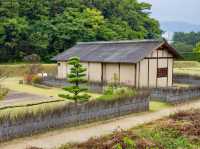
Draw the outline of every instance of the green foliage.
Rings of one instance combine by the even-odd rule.
[[[150,106],[150,111],[153,112],[162,110],[168,108],[172,107],[173,106],[169,103],[157,101],[152,101],[155,99],[151,99]]]
[[[196,43],[200,41],[200,32],[195,33],[195,32],[186,33],[182,32],[176,32],[174,35],[173,40],[175,43],[179,42],[184,43],[188,45],[196,46],[194,45],[198,44]]]
[[[142,39],[147,38],[156,38],[160,37],[161,32],[158,21],[150,18],[149,11],[152,5],[145,3],[140,3],[136,0],[81,0],[5,0],[0,2],[0,48],[0,62],[10,62],[21,61],[24,56],[33,54],[37,54],[41,57],[42,61],[49,62],[51,57],[61,52],[74,45],[78,41],[114,40],[130,39],[134,39],[138,38]]]
[[[114,88],[111,86],[107,86],[109,87],[106,87],[104,91],[102,96],[98,97],[97,100],[115,100],[125,98],[132,97],[136,95],[136,91],[133,89],[125,87],[120,87]]]
[[[200,53],[200,42],[198,42],[193,50],[195,52]]]
[[[144,130],[143,134],[142,135],[146,138],[150,139],[160,144],[163,144],[161,145],[165,147],[163,148],[171,149],[175,149],[179,148],[184,149],[192,149],[193,147],[192,145],[187,138],[181,135],[178,131],[173,128],[166,128],[168,127],[162,128],[162,125],[160,128],[156,128],[152,130]]]
[[[196,45],[194,49],[193,48],[193,52],[196,54],[196,58],[199,62],[200,60],[200,40]]]
[[[200,61],[200,53],[195,50],[193,50],[198,42],[200,42],[200,32],[194,33],[196,32],[185,33],[181,32],[177,32],[174,34],[173,41],[174,41],[173,45],[185,59],[186,60],[195,60]]]
[[[136,143],[131,139],[127,137],[126,136],[123,140],[123,143],[126,149],[136,149]],[[113,148],[118,149],[123,149],[122,145],[120,144],[118,144]]]
[[[87,88],[80,87],[80,84],[85,83],[86,83],[86,79],[84,77],[86,76],[85,71],[86,73],[86,68],[82,68],[84,67],[80,64],[80,59],[77,57],[73,57],[69,59],[68,64],[72,66],[68,75],[68,81],[73,84],[75,85],[71,86],[68,86],[62,89],[72,94],[64,94],[58,95],[61,97],[66,99],[75,101],[77,103],[79,101],[86,101],[91,97],[87,94],[80,94],[87,91]]]

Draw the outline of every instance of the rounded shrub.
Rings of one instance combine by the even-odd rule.
[[[32,79],[32,83],[36,84],[40,84],[42,81],[42,77],[35,75],[34,75]]]

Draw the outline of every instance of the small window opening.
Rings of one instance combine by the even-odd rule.
[[[158,68],[157,71],[157,77],[160,78],[164,77],[168,77],[168,68]]]

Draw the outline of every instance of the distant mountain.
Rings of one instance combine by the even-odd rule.
[[[186,22],[177,22],[169,21],[167,22],[160,22],[161,26],[161,29],[167,32],[189,32],[193,31],[196,32],[200,32],[200,25],[191,24]]]

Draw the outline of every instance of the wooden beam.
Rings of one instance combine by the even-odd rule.
[[[150,77],[149,74],[150,76],[149,72],[150,68],[149,59],[148,60],[148,89],[150,86],[150,84],[149,79]]]
[[[173,59],[173,57],[146,57],[143,59]]]

